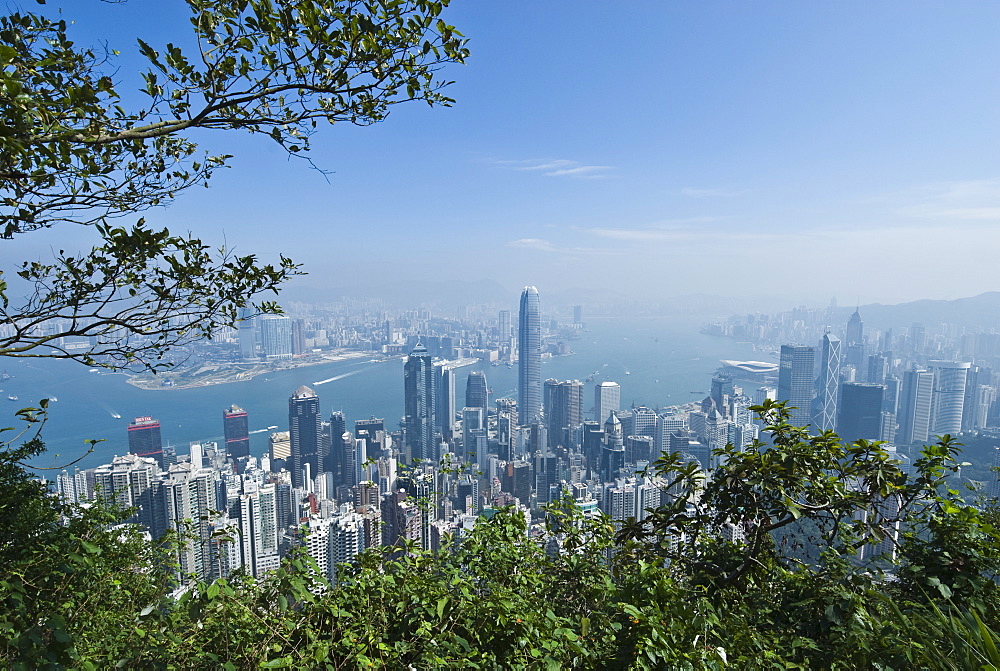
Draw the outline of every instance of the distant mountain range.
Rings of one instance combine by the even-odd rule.
[[[577,304],[584,305],[584,319],[605,316],[641,315],[676,316],[701,319],[723,319],[734,314],[757,311],[770,314],[786,311],[797,303],[793,298],[781,296],[764,296],[735,298],[703,293],[674,295],[666,290],[654,291],[646,289],[625,293],[603,289],[572,289],[549,291],[539,286],[543,309],[564,308]],[[492,280],[486,279],[464,282],[424,280],[379,285],[365,284],[328,288],[293,286],[283,291],[279,300],[319,305],[346,300],[376,299],[382,301],[387,308],[408,309],[420,306],[435,307],[451,313],[462,306],[491,304],[516,311],[521,287],[511,288]],[[994,291],[971,297],[952,300],[923,300],[889,305],[876,303],[859,306],[865,324],[879,328],[903,328],[917,321],[924,324],[955,323],[970,328],[1000,328],[1000,292]],[[833,322],[846,322],[855,307],[839,307],[834,310]]]
[[[987,328],[1000,327],[1000,292],[994,291],[980,294],[976,296],[952,300],[931,300],[927,299],[892,305],[872,304],[860,306],[859,311],[865,324],[881,328],[894,328],[907,327],[916,321],[927,326],[944,323],[954,323],[970,328]],[[837,308],[837,314],[846,323],[855,308]]]

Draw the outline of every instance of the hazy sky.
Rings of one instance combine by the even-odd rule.
[[[455,0],[448,19],[471,40],[469,64],[445,69],[456,107],[398,106],[386,122],[372,128],[330,127],[317,136],[314,160],[332,173],[328,182],[263,138],[216,133],[206,146],[236,154],[232,169],[147,219],[268,256],[279,249],[306,265],[305,287],[405,282],[408,278],[493,279],[515,290],[528,283],[545,290],[599,288],[652,294],[706,292],[727,295],[837,296],[841,303],[960,297],[1000,288],[994,269],[1000,246],[1000,2],[864,2]],[[182,3],[133,0],[124,6],[76,0],[63,3],[84,44],[106,39],[110,47],[134,51],[134,36],[180,41],[186,27]],[[63,234],[37,237],[32,244],[64,240]],[[133,60],[122,55],[122,72]]]

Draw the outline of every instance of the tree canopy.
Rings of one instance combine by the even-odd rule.
[[[637,668],[878,668],[981,669],[997,665],[997,578],[1000,560],[994,508],[967,504],[945,481],[958,467],[958,446],[948,437],[926,448],[910,469],[875,443],[844,444],[832,432],[816,436],[791,425],[782,404],[758,407],[769,421],[770,444],[716,450],[717,466],[706,480],[669,454],[653,466],[669,496],[642,521],[623,521],[618,532],[609,518],[584,514],[568,496],[548,506],[544,530],[531,535],[523,514],[508,507],[478,521],[468,535],[431,552],[415,544],[371,549],[340,569],[336,586],[327,583],[306,553],[293,552],[279,570],[258,581],[240,573],[173,594],[162,573],[148,568],[166,555],[127,528],[108,530],[115,511],[99,507],[76,514],[65,529],[53,523],[65,510],[6,458],[0,460],[0,477],[15,486],[35,523],[4,508],[0,528],[5,575],[0,578],[0,659],[9,667],[143,668],[170,665],[186,668]],[[809,556],[794,551],[788,537],[818,550]],[[882,504],[896,494],[910,504],[885,508]],[[844,469],[855,472],[849,480],[837,478]]]
[[[251,303],[253,295],[273,291],[302,270],[284,255],[275,263],[260,263],[255,255],[238,256],[229,249],[212,249],[196,237],[149,229],[142,220],[118,224],[151,207],[162,206],[192,186],[205,185],[231,156],[202,153],[190,132],[200,129],[262,133],[292,155],[307,155],[311,137],[321,123],[373,124],[384,120],[394,104],[419,100],[433,106],[452,104],[437,73],[447,63],[462,63],[468,54],[463,36],[441,17],[449,0],[184,0],[190,11],[190,27],[197,49],[188,53],[172,43],[154,46],[138,38],[138,51],[148,64],[142,72],[144,104],[132,108],[123,101],[114,69],[117,53],[76,45],[66,20],[39,13],[12,13],[0,18],[0,234],[8,240],[44,228],[68,224],[95,226],[103,242],[84,255],[60,250],[51,262],[25,262],[15,273],[32,288],[25,302],[18,302],[0,273],[0,315],[9,328],[0,335],[0,356],[70,358],[94,365],[155,369],[166,365],[160,358],[169,347],[196,339],[236,320],[238,308],[276,311],[274,302]],[[64,336],[90,339],[88,349],[68,349],[61,343]]]

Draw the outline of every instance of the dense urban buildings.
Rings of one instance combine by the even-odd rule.
[[[319,394],[310,386],[299,386],[289,400],[288,430],[268,432],[266,455],[253,454],[247,411],[235,404],[223,411],[224,441],[191,443],[186,454],[162,446],[159,421],[140,417],[128,426],[130,452],[94,470],[59,473],[56,490],[68,501],[85,503],[99,493],[137,511],[131,520],[156,537],[172,529],[189,539],[177,549],[176,564],[195,576],[222,577],[240,569],[258,577],[274,569],[291,546],[303,545],[329,580],[337,582],[337,564],[374,545],[439,547],[447,536],[462,537],[479,518],[497,507],[515,505],[537,524],[545,504],[568,494],[589,514],[605,512],[617,520],[643,514],[668,495],[663,483],[645,470],[664,451],[708,472],[720,465],[716,449],[750,446],[764,428],[749,407],[774,398],[795,407],[791,422],[817,431],[836,430],[845,440],[882,440],[893,456],[906,464],[920,444],[943,432],[974,432],[998,425],[996,361],[1000,363],[1000,334],[979,334],[955,348],[935,330],[916,325],[897,334],[864,326],[858,309],[838,327],[828,313],[797,313],[789,319],[746,317],[759,334],[772,329],[806,344],[766,344],[761,356],[778,362],[724,360],[705,380],[710,389],[689,402],[664,407],[622,403],[622,381],[540,378],[543,358],[569,352],[565,343],[584,327],[578,314],[560,320],[541,313],[536,288],[524,289],[515,333],[509,310],[484,309],[476,322],[437,320],[424,309],[371,320],[366,347],[380,347],[383,358],[372,362],[394,362],[400,384],[386,393],[398,394],[404,409],[400,422],[369,416],[352,420],[336,409],[323,422]],[[517,388],[493,397],[484,366],[517,368]],[[255,356],[268,357],[263,328],[279,329],[278,320],[260,318],[253,337]],[[301,332],[307,346],[315,345],[321,330],[310,324]],[[477,361],[484,369],[462,371]],[[241,357],[246,333],[239,331]]]

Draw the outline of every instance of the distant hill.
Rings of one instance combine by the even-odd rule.
[[[959,324],[968,328],[987,328],[1000,327],[1000,292],[992,291],[971,297],[952,300],[921,300],[893,305],[873,304],[860,306],[859,311],[866,325],[881,328],[894,328],[907,327],[916,321],[928,325],[947,323]],[[837,308],[837,314],[842,316],[845,323],[855,308]]]

